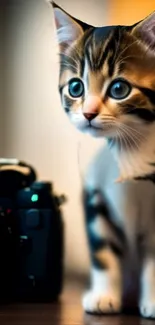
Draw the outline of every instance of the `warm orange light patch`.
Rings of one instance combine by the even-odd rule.
[[[127,1],[129,0],[112,0],[109,2],[110,6],[110,11],[109,15],[108,22],[111,25],[120,25],[122,24],[127,25],[131,25],[143,19],[155,10],[155,0],[147,0],[149,1],[143,0],[137,1],[133,0]]]

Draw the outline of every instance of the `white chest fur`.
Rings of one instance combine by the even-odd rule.
[[[119,167],[119,172],[120,174],[119,181],[122,181],[148,175],[155,173],[155,125],[153,124],[149,129],[144,136],[143,141],[132,150],[130,150],[130,146],[127,150],[118,149],[114,148],[113,151],[114,157],[115,157]],[[145,128],[144,133],[146,130]]]
[[[113,210],[113,215],[115,219],[115,222],[124,226],[129,237],[133,240],[133,238],[136,234],[138,229],[141,227],[145,229],[148,228],[150,232],[155,226],[151,227],[152,220],[154,220],[155,210],[155,186],[152,182],[148,181],[127,181],[124,183],[115,183],[115,179],[117,178],[119,170],[111,152],[106,145],[99,153],[95,158],[87,172],[85,179],[85,187],[90,191],[95,188],[100,190],[104,195],[108,201],[110,206]]]

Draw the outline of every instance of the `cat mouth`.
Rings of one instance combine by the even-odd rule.
[[[107,133],[105,132],[111,131],[115,128],[113,126],[106,123],[107,124],[100,125],[96,125],[95,123],[95,125],[90,122],[87,126],[86,126],[88,130],[96,130],[97,132],[97,130]]]
[[[112,126],[106,125],[100,126],[94,125],[90,123],[85,127],[86,132],[90,133],[92,136],[97,137],[103,137],[107,138],[112,136],[113,134],[114,136],[114,131]]]
[[[88,124],[86,128],[88,129],[101,130],[103,131],[103,128],[95,126],[91,124],[89,124],[89,126]]]

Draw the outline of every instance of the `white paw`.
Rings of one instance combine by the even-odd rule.
[[[88,291],[84,296],[82,301],[83,307],[86,312],[97,313],[104,313],[108,314],[119,313],[121,310],[121,299],[115,294],[105,294],[92,291]]]
[[[141,302],[140,306],[140,310],[141,316],[142,316],[146,318],[155,318],[155,300],[151,301],[147,301],[149,300]]]

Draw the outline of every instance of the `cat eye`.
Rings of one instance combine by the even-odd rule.
[[[72,78],[69,82],[69,92],[70,96],[76,98],[81,97],[84,93],[84,85],[81,79],[77,78]]]
[[[126,98],[129,94],[131,91],[131,86],[126,80],[122,79],[118,79],[114,81],[113,81],[108,90],[108,96],[114,99],[120,100]]]

